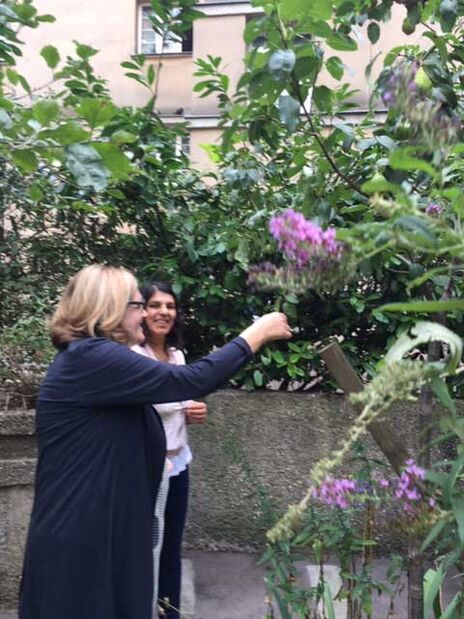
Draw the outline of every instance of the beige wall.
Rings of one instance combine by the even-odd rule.
[[[194,59],[205,58],[209,55],[222,57],[222,67],[231,80],[230,85],[232,93],[243,70],[243,61],[246,49],[243,39],[243,32],[245,25],[245,15],[234,16],[213,17],[199,20],[195,23],[194,34]],[[216,99],[212,97],[201,99],[196,95],[192,109],[201,113],[210,112],[216,110]]]
[[[36,31],[24,30],[22,35],[27,44],[24,57],[19,66],[35,88],[50,81],[51,73],[38,53],[45,44],[55,45],[63,58],[74,51],[73,40],[90,45],[100,50],[93,60],[96,72],[107,79],[115,101],[122,105],[140,105],[146,103],[150,93],[140,85],[124,76],[120,63],[128,59],[137,51],[137,26],[138,4],[136,0],[98,0],[98,11],[96,0],[81,0],[75,3],[68,0],[35,0],[39,11],[52,13],[58,20],[53,24],[43,24]],[[217,113],[216,97],[200,98],[192,89],[199,78],[194,78],[195,60],[210,55],[223,57],[222,65],[230,78],[233,90],[243,70],[243,60],[246,50],[242,35],[245,24],[245,14],[206,17],[195,22],[193,36],[193,54],[165,55],[162,60],[156,109],[162,114],[175,115],[181,108],[180,121],[183,113],[192,119],[191,140],[191,160],[201,168],[210,167],[207,155],[198,145],[218,138],[218,130],[203,128],[202,117],[213,116]],[[407,37],[401,32],[401,23],[405,13],[404,6],[394,5],[392,20],[381,27],[381,37],[376,45],[370,44],[364,27],[358,29],[359,51],[349,53],[326,49],[326,56],[338,55],[348,67],[344,77],[357,92],[354,98],[360,109],[366,109],[371,92],[365,77],[365,67],[378,53],[382,53],[375,65],[374,76],[381,69],[383,53],[394,46],[406,43],[420,43],[420,34]],[[332,87],[337,83],[328,75],[323,75],[320,82]],[[159,67],[159,56],[147,57],[147,62]]]
[[[191,57],[179,56],[175,55],[171,57],[166,56],[161,59],[161,68],[159,68],[160,62],[156,57],[150,58],[146,63],[154,65],[155,71],[159,72],[159,83],[157,89],[156,109],[163,113],[163,110],[169,114],[175,113],[179,108],[189,112],[192,107],[192,91],[195,80],[193,76],[193,63]]]
[[[73,39],[101,50],[94,58],[92,63],[97,73],[108,80],[115,100],[122,105],[131,104],[138,105],[146,103],[147,95],[143,87],[125,77],[119,62],[129,59],[136,50],[136,2],[124,0],[80,0],[76,2],[69,0],[35,0],[35,4],[40,13],[50,13],[56,17],[56,22],[52,24],[41,24],[37,30],[24,29],[21,35],[26,44],[23,60],[19,64],[20,70],[24,72],[35,88],[50,81],[51,72],[39,54],[41,48],[48,44],[56,46],[63,59],[74,50]]]
[[[210,144],[217,145],[220,143],[221,131],[215,127],[211,129],[195,129],[191,131],[191,161],[194,166],[201,170],[206,170],[211,169],[212,163],[207,152],[201,145]]]
[[[375,45],[371,44],[367,36],[367,25],[355,29],[358,41],[358,49],[353,52],[338,52],[327,47],[324,49],[325,57],[338,56],[347,67],[343,80],[349,83],[352,89],[358,91],[353,98],[361,109],[367,109],[371,93],[370,84],[375,80],[381,70],[386,52],[397,46],[407,44],[416,44],[421,45],[424,41],[422,34],[425,29],[417,28],[415,35],[406,36],[402,31],[401,26],[406,13],[406,7],[395,4],[392,8],[392,19],[387,23],[381,25],[381,34],[379,40]],[[326,73],[320,76],[320,83],[334,88],[338,82]],[[365,71],[368,65],[378,55],[373,67],[370,83],[366,78]]]

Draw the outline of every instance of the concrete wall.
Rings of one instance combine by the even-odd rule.
[[[34,412],[0,413],[0,610],[7,610],[15,607],[20,577],[23,555],[24,542],[26,537],[30,511],[32,503],[35,462]]]
[[[270,499],[278,510],[300,500],[308,487],[308,474],[313,464],[330,453],[345,435],[355,416],[350,404],[343,396],[274,392],[257,392],[249,394],[243,391],[227,390],[209,397],[209,421],[203,426],[190,426],[189,433],[194,459],[191,467],[192,477],[191,501],[186,539],[193,546],[221,548],[242,548],[263,544],[268,518],[259,496]],[[390,418],[402,439],[412,450],[418,442],[417,415],[414,403],[407,403],[391,411]],[[366,438],[369,454],[373,457],[384,459],[370,435]],[[384,542],[394,544],[393,539]],[[344,472],[350,471],[347,464]]]
[[[280,509],[301,498],[307,486],[307,475],[313,463],[330,452],[345,433],[353,419],[353,411],[342,396],[271,392],[247,393],[243,391],[225,390],[208,397],[209,417],[205,426],[191,426],[189,430],[194,459],[192,466],[192,488],[186,542],[190,546],[201,548],[242,550],[262,545],[269,520],[259,498],[273,501]],[[35,463],[34,412],[0,413],[0,610],[15,607],[22,562],[22,556],[32,500]],[[417,440],[416,416],[410,403],[392,412],[392,419],[402,438],[412,447]],[[370,455],[381,457],[372,440],[368,439]]]

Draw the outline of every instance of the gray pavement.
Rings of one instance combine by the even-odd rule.
[[[195,550],[187,550],[183,562],[182,619],[263,619],[268,608],[264,580],[266,570],[262,565],[258,565],[259,555],[227,552],[211,552]],[[389,615],[389,599],[385,596],[374,598],[374,610],[372,619],[408,619],[407,610],[406,585],[395,601],[394,614]],[[463,584],[463,578],[457,576],[445,582],[444,593],[444,600],[449,602]],[[375,563],[375,575],[383,580],[389,561],[379,558]],[[308,582],[314,580],[314,571],[302,562],[300,566],[302,580]],[[336,619],[346,619],[346,611],[341,606],[336,613]],[[0,619],[18,619],[15,613],[0,613]],[[275,619],[279,619],[280,615],[275,603],[273,609]],[[463,619],[454,616],[452,619]]]
[[[257,564],[260,555],[224,552],[208,552],[191,550],[184,554],[192,562],[195,581],[195,619],[263,619],[267,608],[266,601],[266,593],[264,585],[265,568]],[[389,615],[391,619],[408,619],[406,591],[406,580],[404,580],[402,593],[395,599],[394,614]],[[372,619],[388,619],[390,608],[389,598],[385,596],[375,597]],[[463,585],[463,579],[456,576],[447,580],[444,587],[444,601],[449,602]],[[384,579],[389,562],[383,558],[375,561],[374,573],[377,578]],[[315,575],[303,563],[300,567],[304,579],[309,580]],[[346,610],[340,609],[336,614],[336,619],[346,619]],[[273,609],[275,619],[281,618],[275,603]],[[452,619],[464,619],[464,618],[453,617]]]

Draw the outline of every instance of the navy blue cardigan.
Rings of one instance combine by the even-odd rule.
[[[39,451],[34,502],[26,548],[20,599],[19,619],[150,619],[153,587],[153,569],[151,539],[154,507],[165,456],[165,439],[162,424],[150,404],[192,399],[208,394],[233,376],[252,356],[248,344],[240,337],[191,365],[181,366],[161,363],[133,352],[127,347],[104,338],[87,338],[72,343],[57,355],[50,367],[40,391],[37,406],[37,436]]]

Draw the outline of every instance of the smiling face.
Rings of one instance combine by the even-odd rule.
[[[166,337],[174,327],[177,314],[176,302],[174,298],[171,294],[157,290],[148,300],[146,307],[146,313],[145,326],[148,333],[148,338],[152,340],[164,343]]]
[[[143,321],[147,314],[143,297],[138,290],[130,298],[121,326],[128,336],[130,345],[143,343],[145,337],[142,326]]]

